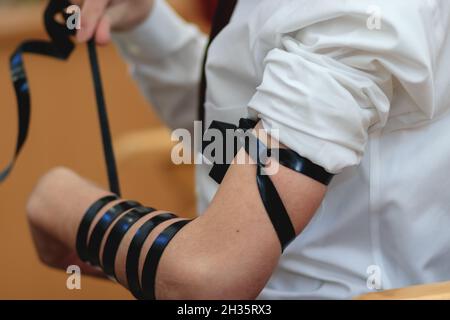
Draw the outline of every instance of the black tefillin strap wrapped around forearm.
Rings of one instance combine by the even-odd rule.
[[[257,123],[250,119],[241,119],[238,126],[218,121],[213,121],[210,126],[209,130],[217,130],[221,132],[224,142],[223,155],[227,154],[230,146],[234,146],[233,155],[235,157],[239,149],[244,148],[246,151],[256,163],[257,167],[256,181],[261,198],[267,213],[275,230],[280,242],[282,251],[296,238],[295,230],[287,211],[270,177],[264,173],[268,157],[275,156],[279,164],[290,169],[307,176],[327,186],[331,182],[333,175],[329,173],[319,166],[289,149],[270,149],[252,134],[242,135],[240,141],[226,141],[230,136],[234,139],[240,135],[231,135],[227,134],[228,130],[247,132],[255,127]],[[217,163],[212,159],[208,159],[215,164],[210,172],[210,177],[215,180],[218,184],[222,183],[224,177],[230,165],[229,163]],[[211,142],[213,141],[203,143],[203,151]],[[256,148],[251,148],[251,146],[256,146]]]
[[[138,202],[120,200],[116,195],[109,195],[98,200],[87,210],[78,229],[76,243],[77,252],[81,260],[95,266],[101,266],[106,275],[112,278],[116,278],[115,264],[117,255],[121,242],[132,227],[144,218],[155,212],[155,209],[141,206]],[[141,275],[139,271],[139,263],[143,247],[152,232],[161,224],[179,218],[171,213],[157,213],[142,224],[135,233],[129,246],[126,258],[126,275],[128,286],[131,292],[137,299],[154,300],[155,296],[156,274],[159,263],[166,248],[182,228],[188,224],[191,220],[180,220],[170,224],[157,236],[146,255]],[[90,234],[90,230],[96,217],[103,208],[104,212],[93,227]],[[104,243],[102,259],[100,257],[102,243]]]

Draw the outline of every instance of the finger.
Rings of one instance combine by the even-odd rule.
[[[101,46],[106,45],[110,42],[111,38],[111,28],[110,19],[108,15],[104,15],[99,22],[95,36],[96,43]]]
[[[99,22],[96,34],[96,41],[98,45],[107,45],[111,40],[111,33],[115,25],[119,24],[124,18],[124,13],[127,9],[127,3],[115,0],[112,0],[107,8],[106,13]]]
[[[85,42],[91,39],[96,31],[98,24],[105,13],[105,10],[110,0],[90,0],[84,2],[81,13],[81,29],[77,33],[77,39],[81,42]]]
[[[124,14],[127,8],[126,3],[121,3],[115,4],[118,2],[115,0],[113,0],[107,10],[105,15],[101,19],[98,25],[95,37],[97,45],[107,45],[111,40],[111,33],[113,29],[117,29],[117,27],[124,20]]]

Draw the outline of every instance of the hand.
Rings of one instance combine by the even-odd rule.
[[[75,246],[77,229],[84,213],[91,204],[108,193],[89,182],[67,168],[55,168],[42,177],[29,198],[27,209],[27,215],[31,232],[39,258],[44,264],[56,268],[65,269],[70,265],[78,265],[84,273],[99,276],[103,273],[80,261],[76,253]]]
[[[77,33],[77,40],[80,42],[86,42],[95,36],[96,43],[103,46],[111,41],[111,31],[126,31],[132,29],[144,21],[149,15],[153,7],[154,0],[71,0],[72,3],[82,7],[81,14],[81,28]]]

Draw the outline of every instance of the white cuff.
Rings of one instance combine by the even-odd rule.
[[[152,11],[147,19],[137,27],[130,31],[124,32],[118,32],[113,34],[113,40],[119,48],[124,56],[132,60],[158,60],[175,51],[179,48],[186,36],[195,31],[195,28],[187,23],[163,0],[156,0]]]

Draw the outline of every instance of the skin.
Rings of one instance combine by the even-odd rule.
[[[156,294],[158,299],[253,299],[257,297],[274,271],[281,254],[280,243],[261,201],[255,179],[256,166],[247,160],[247,164],[232,164],[224,180],[212,202],[204,214],[183,228],[169,245],[163,255],[158,269],[156,281]],[[81,263],[75,253],[75,244],[77,229],[86,210],[93,202],[109,193],[68,169],[56,168],[42,177],[29,199],[27,210],[30,226],[39,258],[47,265],[58,268],[65,268],[70,264],[78,264],[86,274],[101,276],[100,272]],[[271,176],[289,214],[297,234],[301,233],[313,216],[322,201],[326,191],[325,186],[303,175],[281,166],[271,159],[268,168],[269,172],[276,173]],[[116,260],[116,270],[121,284],[127,285],[124,271],[127,251],[132,238],[136,231],[147,219],[141,219],[126,235],[120,246]],[[157,235],[174,220],[157,227],[144,245],[141,257],[140,271],[142,271],[145,255]],[[258,130],[259,139],[275,146],[277,142],[266,135],[264,130]],[[241,150],[238,156],[246,156],[245,151]]]
[[[132,29],[137,26],[149,16],[153,7],[154,0],[70,0],[70,2],[81,7],[81,28],[77,33],[77,40],[82,43],[87,41],[94,37],[98,45],[107,45],[111,40],[111,32],[116,31],[127,31]]]

